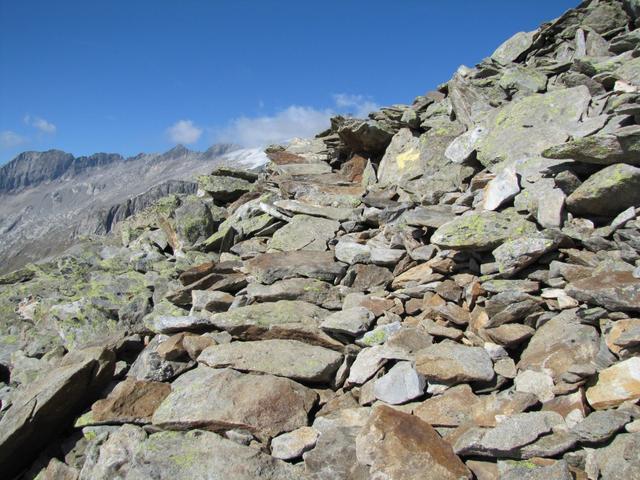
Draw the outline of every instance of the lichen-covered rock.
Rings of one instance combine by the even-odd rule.
[[[327,248],[327,242],[333,238],[340,225],[338,221],[305,215],[295,215],[287,225],[275,232],[268,246],[272,249],[280,251],[307,250],[314,250],[325,251]]]
[[[631,206],[640,205],[640,169],[626,164],[615,164],[595,173],[577,188],[567,199],[567,208],[574,214],[590,216],[614,216]]]
[[[461,216],[439,227],[431,237],[431,242],[445,248],[460,249],[472,249],[478,251],[484,251],[493,249],[505,241],[532,234],[537,231],[535,224],[528,221],[514,213],[482,212]]]
[[[513,102],[496,111],[487,126],[487,135],[482,138],[477,147],[479,161],[486,167],[493,169],[500,164],[537,156],[548,148],[566,141],[578,125],[579,121],[585,113],[591,98],[588,89],[582,86],[554,91],[543,94],[534,94]]]
[[[264,340],[260,341],[238,342],[211,346],[204,350],[198,358],[199,362],[214,368],[228,367],[241,371],[265,373],[285,377],[304,382],[319,382],[330,383],[342,361],[342,355],[332,350],[316,346],[309,345],[295,340]]]

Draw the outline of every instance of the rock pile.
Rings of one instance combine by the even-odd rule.
[[[4,475],[46,479],[172,478],[295,479],[640,479],[640,217],[640,30],[636,30],[638,1],[589,1],[533,32],[516,34],[475,68],[461,67],[449,82],[408,104],[383,108],[366,119],[334,118],[330,129],[316,137],[266,149],[271,162],[262,173],[222,168],[200,179],[198,196],[170,197],[120,225],[118,235],[99,243],[80,244],[53,262],[24,269],[0,278],[1,370],[0,466]]]

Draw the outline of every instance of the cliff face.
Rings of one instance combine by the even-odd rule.
[[[67,153],[55,150],[44,152],[24,152],[0,169],[0,272],[6,272],[32,261],[37,261],[62,251],[82,235],[109,233],[115,223],[147,206],[164,193],[191,193],[195,187],[192,181],[195,174],[206,173],[220,163],[237,162],[242,166],[245,151],[231,145],[213,145],[205,152],[192,151],[180,145],[162,154],[142,154],[128,158],[115,154],[100,153],[82,157],[75,157]],[[246,164],[250,166],[256,162],[251,158]]]
[[[640,479],[640,79],[640,36],[636,1],[593,0],[532,32],[518,33],[475,67],[461,67],[451,80],[409,104],[383,108],[364,119],[334,117],[331,128],[315,137],[268,148],[269,163],[259,171],[220,166],[197,177],[197,194],[171,194],[117,224],[110,235],[82,240],[59,256],[0,277],[0,471],[9,478],[29,469],[28,477],[109,480],[114,478],[274,480]],[[104,226],[147,203],[141,198],[105,211]],[[185,158],[180,150],[167,156]]]

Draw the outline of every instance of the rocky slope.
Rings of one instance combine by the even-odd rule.
[[[77,245],[51,262],[30,266],[0,278],[1,379],[0,466],[5,477],[73,479],[473,479],[640,479],[640,234],[639,161],[640,63],[636,2],[589,1],[534,32],[517,34],[474,68],[461,67],[452,80],[409,104],[384,108],[367,119],[334,118],[331,129],[314,138],[266,150],[271,161],[261,173],[222,168],[199,178],[196,195],[171,195],[121,223],[110,237]]]
[[[254,152],[221,143],[203,152],[192,151],[180,146],[162,154],[142,154],[129,158],[114,154],[97,154],[80,158],[58,150],[23,153],[0,169],[0,273],[5,273],[33,261],[37,261],[62,252],[83,235],[108,233],[116,222],[148,206],[162,195],[173,193],[189,194],[195,192],[196,184],[192,181],[195,175],[209,172],[217,165],[231,163],[252,167],[259,160]]]

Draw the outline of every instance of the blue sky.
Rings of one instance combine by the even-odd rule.
[[[284,0],[101,0],[0,0],[0,164],[12,158],[20,151],[59,148],[80,156],[103,150],[131,155],[144,151],[164,151],[179,142],[199,150],[221,140],[253,145],[294,135],[309,135],[325,127],[328,116],[335,112],[361,113],[375,106],[407,102],[448,79],[460,64],[474,65],[515,32],[533,29],[578,4],[577,0],[486,0],[435,1],[425,0],[328,0],[318,1]]]

